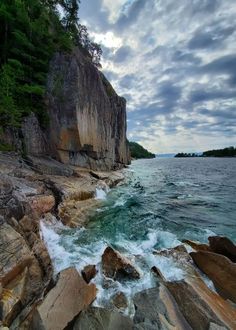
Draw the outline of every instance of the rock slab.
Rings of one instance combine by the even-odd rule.
[[[236,264],[232,263],[228,258],[219,254],[208,252],[199,251],[190,253],[191,256],[196,264],[213,282],[217,290],[222,296],[223,298],[232,300],[235,304],[236,302]]]
[[[94,330],[129,330],[133,329],[133,323],[131,319],[119,313],[114,311],[110,311],[102,308],[91,307],[81,313],[76,321],[74,325],[73,330],[87,330],[85,329]]]
[[[88,307],[92,303],[96,296],[96,288],[94,284],[89,285],[84,281],[75,268],[68,268],[60,273],[57,284],[47,295],[43,302],[37,308],[34,313],[31,328],[33,330],[61,330],[65,328],[80,312]]]

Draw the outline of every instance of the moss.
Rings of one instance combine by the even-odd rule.
[[[8,152],[13,151],[14,151],[14,147],[12,145],[5,143],[1,143],[0,141],[0,151]]]

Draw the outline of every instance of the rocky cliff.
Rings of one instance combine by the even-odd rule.
[[[34,113],[24,119],[20,131],[16,129],[5,129],[3,142],[14,146],[14,150],[21,150],[25,154],[38,157],[47,156],[54,158],[63,163],[66,164],[89,168],[96,170],[110,170],[119,169],[128,164],[130,159],[128,143],[126,137],[126,102],[124,98],[118,96],[111,85],[102,73],[91,63],[91,59],[86,56],[82,51],[77,48],[70,53],[56,53],[51,61],[48,76],[46,99],[46,106],[49,116],[49,127],[45,130],[41,129],[37,118]]]
[[[50,139],[55,157],[63,163],[90,168],[104,170],[116,169],[122,167],[129,162],[129,154],[126,136],[126,103],[125,99],[118,96],[110,84],[104,76],[78,48],[70,54],[57,53],[51,62],[48,83],[47,102],[50,118]]]

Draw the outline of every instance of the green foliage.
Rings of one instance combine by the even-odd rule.
[[[203,152],[203,156],[206,157],[236,157],[236,148],[232,146],[227,148],[215,150],[211,150]]]
[[[14,151],[13,147],[10,145],[5,143],[1,143],[0,141],[0,151],[8,152],[13,151]]]
[[[135,142],[129,142],[129,147],[131,155],[131,157],[136,159],[145,158],[155,158],[155,154],[154,154],[150,152],[144,148],[139,144]]]
[[[86,26],[81,30],[78,20],[79,0],[0,0],[0,127],[17,127],[21,124],[22,118],[33,111],[38,117],[42,126],[46,126],[48,122],[48,116],[45,108],[44,99],[49,62],[53,54],[57,51],[71,51],[75,45],[80,45],[83,49],[87,51],[92,61],[99,67],[101,52],[100,46],[93,43],[89,40]],[[62,8],[64,12],[63,18],[58,10],[58,5]]]

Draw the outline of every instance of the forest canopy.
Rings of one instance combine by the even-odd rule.
[[[145,158],[155,158],[155,154],[154,154],[150,152],[144,148],[139,144],[135,142],[129,142],[129,146],[131,157],[136,159]]]
[[[100,46],[90,40],[86,26],[80,24],[78,14],[80,1],[76,0],[1,0],[0,5],[0,129],[7,126],[14,127],[20,126],[23,117],[32,112],[36,114],[40,121],[42,127],[46,126],[48,121],[47,113],[44,104],[45,89],[47,77],[49,62],[55,52],[58,51],[70,52],[74,46],[80,47],[97,67],[100,67],[100,61],[102,53]]]

